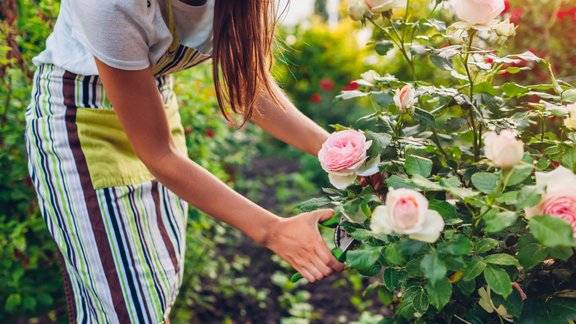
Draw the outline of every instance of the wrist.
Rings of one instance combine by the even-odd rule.
[[[268,246],[280,225],[284,219],[275,215],[272,216],[261,228],[260,234],[253,238],[257,243],[263,246],[268,247]]]

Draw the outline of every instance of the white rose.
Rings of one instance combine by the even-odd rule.
[[[516,29],[515,24],[511,23],[509,19],[506,19],[506,20],[499,23],[495,25],[494,29],[498,35],[506,37],[510,37],[515,35]]]
[[[362,79],[367,82],[371,84],[375,84],[377,82],[377,78],[380,78],[380,74],[373,70],[369,70],[361,74]]]
[[[444,227],[444,220],[436,211],[428,209],[428,201],[422,194],[414,190],[408,189],[391,189],[386,197],[386,206],[380,206],[376,207],[372,214],[371,227],[372,231],[376,233],[388,234],[407,235],[411,238],[417,240],[430,243],[437,241]]]
[[[352,19],[356,21],[363,20],[364,16],[367,11],[366,5],[361,1],[356,0],[358,1],[353,1],[349,4],[348,9],[348,13],[351,18]]]
[[[485,134],[485,154],[487,158],[493,162],[496,166],[504,168],[510,168],[517,164],[521,161],[524,154],[523,141],[517,140],[514,132],[510,130],[503,130],[498,134],[494,132],[489,132]]]
[[[451,0],[451,4],[458,18],[472,25],[487,25],[495,18],[502,13],[505,8],[505,4],[504,0]]]
[[[395,95],[393,99],[396,106],[397,106],[401,113],[405,113],[409,110],[413,110],[414,106],[415,98],[415,88],[410,84],[406,84],[402,89],[397,89]]]
[[[397,0],[365,0],[365,2],[371,12],[376,13],[380,13],[388,11],[392,9],[397,6]]]

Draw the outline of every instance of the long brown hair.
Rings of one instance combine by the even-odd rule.
[[[244,123],[253,116],[257,98],[261,92],[269,93],[274,101],[279,102],[272,89],[273,80],[270,71],[273,61],[273,46],[274,30],[276,22],[276,7],[273,0],[215,0],[213,31],[213,75],[217,98],[220,108],[226,119],[231,120],[230,111],[244,114]]]

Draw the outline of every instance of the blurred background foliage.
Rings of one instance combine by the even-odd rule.
[[[67,322],[60,270],[53,244],[38,210],[35,196],[28,177],[23,137],[25,109],[29,102],[30,82],[34,69],[30,59],[42,50],[58,12],[59,0],[2,0],[0,7],[0,322],[35,323]],[[334,276],[322,282],[305,286],[289,282],[287,265],[231,228],[191,209],[187,234],[186,271],[178,302],[172,314],[172,323],[203,322],[307,323],[311,322],[374,323],[387,314],[387,310],[377,308],[370,298],[360,295],[369,282],[352,272]],[[176,92],[180,99],[182,119],[186,130],[190,157],[236,189],[267,208],[286,216],[296,213],[294,203],[317,195],[327,180],[315,157],[307,156],[276,141],[252,126],[239,130],[230,127],[220,115],[214,95],[210,65],[205,65],[176,75]],[[376,55],[370,42],[371,31],[345,18],[345,3],[340,4],[341,20],[336,26],[327,24],[326,1],[316,1],[316,15],[296,25],[279,27],[277,63],[273,72],[280,84],[301,110],[324,127],[334,124],[352,124],[357,117],[372,109],[369,101],[336,102],[332,99],[343,89],[354,89],[361,73],[369,69],[394,74],[404,80],[410,79],[408,70],[396,53],[392,52],[385,56]],[[576,74],[576,0],[510,0],[506,14],[518,25],[517,36],[509,45],[509,52],[522,52],[528,49],[551,60],[559,78],[574,83]],[[419,76],[431,82],[442,83],[442,76],[431,74],[428,60],[419,60],[416,67]],[[545,70],[517,75],[503,75],[501,79],[533,78],[538,82],[547,77]],[[415,0],[415,5],[426,6],[429,0]]]

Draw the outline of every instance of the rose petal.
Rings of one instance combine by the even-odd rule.
[[[536,181],[537,185],[545,186],[547,187],[547,191],[551,191],[558,187],[563,186],[576,186],[576,175],[571,171],[563,166],[559,166],[559,167],[552,171],[547,173],[541,172],[536,172]]]
[[[429,243],[433,243],[437,241],[443,229],[445,224],[443,219],[441,215],[437,212],[433,210],[428,210],[426,214],[426,218],[424,223],[420,232],[408,235],[410,238],[421,241]]]
[[[372,213],[372,218],[370,228],[375,233],[388,234],[392,234],[393,230],[389,222],[389,217],[385,206],[377,206]]]
[[[365,165],[358,169],[357,174],[359,176],[369,176],[378,173],[379,171],[380,156],[377,156],[377,157],[371,160],[367,161]]]
[[[332,174],[328,175],[330,183],[336,188],[342,190],[353,184],[355,179],[356,179],[356,175],[354,174],[347,176],[343,176]]]

